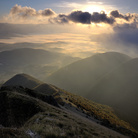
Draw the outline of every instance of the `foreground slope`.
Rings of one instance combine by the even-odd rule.
[[[55,129],[58,130],[57,135],[66,130],[65,135],[69,137],[79,135],[81,134],[84,138],[84,134],[85,135],[89,137],[92,137],[92,135],[96,137],[102,137],[104,136],[100,134],[102,130],[106,138],[108,134],[109,133],[105,132],[103,125],[118,132],[128,136],[135,137],[137,136],[136,132],[127,122],[123,121],[116,116],[113,109],[108,106],[98,104],[88,100],[84,98],[70,93],[58,88],[58,87],[52,85],[46,84],[41,84],[33,88],[34,90],[29,89],[24,87],[26,86],[22,82],[20,87],[19,84],[15,86],[2,86],[0,94],[6,93],[6,101],[12,105],[14,106],[5,106],[9,108],[10,108],[18,106],[18,103],[14,101],[18,101],[20,106],[20,110],[17,111],[18,108],[16,108],[10,112],[9,117],[7,117],[13,120],[16,116],[16,114],[14,118],[14,113],[18,112],[18,116],[22,115],[22,117],[25,118],[20,111],[24,111],[25,109],[22,110],[22,106],[28,108],[29,110],[29,105],[27,101],[29,101],[23,98],[25,97],[27,98],[31,97],[30,102],[31,102],[35,99],[37,100],[36,101],[40,101],[41,104],[44,103],[48,103],[54,105],[56,109],[56,114],[53,112],[54,115],[49,115],[49,113],[44,114],[40,113],[43,112],[48,111],[44,109],[45,105],[40,106],[40,104],[37,102],[30,104],[34,107],[39,107],[35,109],[40,109],[36,112],[33,113],[36,115],[33,120],[29,122],[29,127],[37,132],[40,131],[44,134],[40,134],[42,135],[46,135],[46,133],[51,130],[46,131],[44,126],[47,125],[51,128],[51,122],[55,127],[51,129]],[[60,118],[66,118],[65,120],[59,119],[60,117],[58,116],[59,110],[63,112],[67,112],[65,116]],[[94,134],[92,129],[88,129],[92,127],[97,127],[101,129],[101,131]],[[11,110],[1,110],[0,115],[4,115],[4,114]],[[27,123],[21,119],[21,121],[19,116],[19,123],[20,121],[23,125]],[[87,130],[83,130],[84,125],[78,121],[83,121]],[[115,134],[111,134],[115,132],[111,132],[113,131],[109,132],[110,135],[115,137],[117,135]],[[72,117],[77,119],[76,122],[73,118],[72,122],[68,117]],[[85,122],[89,122],[90,126],[89,125],[87,126]],[[28,117],[27,120],[31,120],[31,116]],[[0,99],[3,105],[3,100],[4,98]],[[73,125],[73,129],[68,126],[72,125],[71,126]],[[52,118],[56,116],[56,120]],[[76,123],[74,125],[73,121],[73,119]],[[82,135],[81,132],[81,131],[85,132]],[[25,103],[25,106],[22,105],[22,103]],[[26,100],[25,101],[21,103],[22,100]],[[66,125],[65,121],[69,123]],[[13,101],[12,103],[8,102],[9,101]],[[13,122],[18,122],[18,121],[10,121]],[[10,125],[10,122],[6,123]],[[20,83],[20,77],[19,79],[18,77],[19,81]],[[11,98],[13,99],[15,100],[11,100]],[[16,105],[12,104],[16,103]],[[28,106],[26,104],[27,102]],[[35,105],[38,104],[38,106]],[[2,104],[1,107],[3,107]],[[39,115],[37,115],[38,112]],[[48,124],[45,123],[48,122]]]
[[[67,66],[61,69],[54,73],[46,79],[44,80],[51,83],[64,89],[80,95],[85,96],[85,95],[88,91],[90,86],[92,86],[100,79],[105,75],[110,72],[114,69],[121,65],[123,63],[131,59],[131,58],[126,55],[120,53],[114,52],[107,52],[109,53],[97,54],[91,57],[78,61]]]
[[[115,108],[120,112],[120,116],[126,117],[125,118],[126,120],[130,122],[138,129],[138,106],[137,108],[138,102],[138,83],[137,85],[138,79],[138,58],[134,59],[133,59],[127,62],[114,71],[110,73],[96,84],[86,96],[95,101],[100,103],[109,105]]]
[[[126,138],[126,136],[120,134],[105,127],[101,126],[101,125],[68,111],[61,108],[58,108],[54,106],[47,104],[47,102],[24,93],[26,91],[25,88],[21,87],[6,87],[2,87],[0,91],[0,95],[1,99],[0,102],[0,125],[1,123],[0,132],[0,137],[3,138],[7,137],[12,138],[22,138],[39,137],[43,138],[48,137],[59,137],[63,138],[67,137],[71,138],[80,137],[84,138],[87,137],[91,138],[92,137],[96,138],[103,137],[111,137],[115,138],[118,137],[122,138]]]

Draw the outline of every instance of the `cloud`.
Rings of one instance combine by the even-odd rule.
[[[105,12],[97,13],[99,12],[94,12],[91,18],[91,21],[95,23],[103,23],[112,24],[116,21],[111,17],[108,17],[106,13],[105,15]]]
[[[124,19],[127,21],[128,21],[134,17],[134,15],[132,14],[124,15],[118,12],[120,11],[117,10],[113,10],[115,11],[111,11],[110,14],[112,16],[115,18],[119,18]]]
[[[55,23],[60,24],[68,24],[69,23],[68,16],[67,16],[64,14],[60,14],[56,17],[48,19],[50,20],[48,21],[53,24]]]
[[[55,12],[51,9],[44,9],[46,10],[42,10],[38,11],[39,14],[43,16],[50,16],[55,15]]]
[[[37,11],[34,9],[30,7],[21,7],[21,6],[16,4],[11,10],[10,13],[12,15],[18,15],[23,17],[32,16],[36,16],[37,15]]]
[[[8,17],[5,17],[5,22],[12,23],[19,23],[23,24],[27,23],[34,24],[50,24],[48,23],[57,24],[68,24],[73,23],[88,24],[95,23],[93,24],[103,23],[113,25],[118,22],[117,18],[121,19],[120,23],[126,23],[126,21],[129,22],[131,21],[132,22],[136,21],[137,15],[135,14],[128,14],[124,15],[122,14],[117,10],[111,11],[110,14],[107,14],[103,11],[99,12],[95,12],[91,13],[85,11],[79,10],[70,12],[72,13],[64,14],[57,14],[51,9],[38,10],[38,12],[36,9],[29,7],[23,7],[19,5],[16,4],[14,7],[12,7]]]
[[[50,19],[49,21],[52,23],[58,23],[62,24],[71,22],[69,21],[76,23],[86,24],[97,23],[102,23],[113,24],[115,22],[114,18],[106,16],[108,15],[104,13],[106,12],[100,12],[102,13],[95,12],[92,14],[91,14],[88,12],[78,11],[74,11],[72,12],[71,13],[67,15],[63,14],[60,14],[56,17]]]
[[[68,15],[68,19],[73,22],[85,24],[90,24],[91,22],[91,14],[87,12],[77,11],[76,11],[72,12],[72,13]]]
[[[113,10],[115,11],[111,11],[109,15],[104,12],[105,11],[97,12],[93,12],[92,14],[88,12],[78,11],[74,11],[67,15],[63,14],[59,14],[57,17],[51,18],[49,19],[50,23],[55,23],[53,22],[57,23],[62,24],[71,22],[84,24],[88,24],[95,23],[95,24],[99,23],[103,23],[107,24],[114,25],[114,23],[118,24],[118,20],[117,22],[116,18],[124,19],[121,21],[122,24],[126,23],[127,20],[128,24],[130,21],[131,23],[136,21],[137,19],[138,21],[138,15],[136,14],[128,14],[124,15],[118,12],[120,11],[116,10]],[[122,21],[124,20],[126,21]]]
[[[77,11],[72,12],[69,16],[68,14],[68,19],[74,22],[76,22],[84,24],[99,23],[105,23],[112,24],[116,21],[111,17],[108,17],[106,13],[105,15],[105,12],[100,12],[102,13],[95,12],[92,14],[91,14],[87,12]]]
[[[122,14],[117,10],[111,11],[109,15],[104,12],[96,12],[92,13],[80,11],[73,11],[67,14],[56,14],[50,9],[36,11],[36,10],[30,7],[23,7],[16,5],[11,9],[10,16],[21,17],[24,22],[21,24],[16,24],[0,23],[0,37],[1,41],[6,42],[6,41],[10,43],[18,41],[20,42],[27,41],[43,42],[47,42],[64,41],[72,43],[68,45],[73,47],[78,45],[79,49],[82,43],[82,47],[85,45],[85,49],[89,45],[87,51],[89,51],[92,46],[92,42],[94,42],[92,50],[99,51],[99,50],[103,51],[108,50],[106,51],[112,50],[116,51],[129,53],[130,51],[136,55],[138,52],[138,14]],[[84,40],[87,36],[88,38],[92,31],[98,35],[92,35],[91,41],[88,39]],[[62,33],[67,33],[73,36],[65,38],[65,35]],[[89,26],[89,29],[87,26],[83,27],[75,24],[85,24]],[[100,27],[96,24],[103,23],[110,25],[104,25]],[[83,35],[82,37],[78,37],[72,35],[74,33],[75,34]],[[44,21],[46,16],[47,22],[42,24],[40,20]],[[41,37],[38,36],[42,34],[47,34],[47,36]],[[59,34],[56,36],[52,36],[49,34]],[[70,53],[75,50],[71,47]],[[19,21],[13,19],[14,23]],[[33,23],[28,22],[28,20],[32,20]],[[33,24],[36,20],[38,24]],[[27,35],[32,35],[31,38]],[[67,24],[65,25],[58,25],[60,24]],[[10,40],[1,40],[3,39],[8,39]],[[11,37],[15,38],[9,39]],[[21,37],[17,39],[16,37]],[[24,24],[27,22],[28,24]],[[82,52],[84,48],[82,48]],[[119,22],[118,20],[119,17]]]
[[[21,7],[21,6],[16,4],[11,10],[10,13],[10,15],[24,17],[24,18],[27,17],[32,17],[43,16],[47,16],[45,17],[55,15],[55,13],[52,9],[48,9],[36,11],[34,8],[28,7]]]

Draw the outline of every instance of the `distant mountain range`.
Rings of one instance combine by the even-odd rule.
[[[133,129],[129,123],[125,122],[122,118],[118,118],[114,111],[111,107],[93,102],[82,97],[65,91],[53,85],[44,83],[26,74],[17,74],[9,80],[3,84],[3,85],[0,89],[0,125],[1,123],[0,132],[0,137],[74,137],[74,138],[79,136],[82,137],[111,137],[115,138],[117,137],[124,138],[127,136],[134,137],[138,137],[137,131]]]
[[[22,72],[30,74],[42,80],[45,73],[45,77],[55,71],[59,68],[71,63],[81,58],[77,58],[73,57],[60,53],[56,52],[52,52],[44,50],[39,49],[25,48],[21,48],[19,49],[15,49],[7,51],[4,51],[0,52],[0,69],[1,81],[4,81],[14,75],[18,73],[22,73]]]
[[[65,89],[77,94],[84,96],[90,91],[89,89],[93,86],[102,78],[107,74],[115,69],[124,63],[131,59],[129,56],[119,53],[115,52],[109,52],[107,53],[99,54],[95,54],[95,55],[88,58],[83,59],[75,62],[67,66],[62,68],[55,72],[47,78],[44,80],[47,82],[49,82],[58,86]]]

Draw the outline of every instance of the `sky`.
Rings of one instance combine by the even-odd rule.
[[[5,50],[10,47],[11,44],[15,44],[17,46],[14,48],[22,48],[24,43],[26,47],[26,43],[33,48],[34,48],[49,50],[56,52],[59,52],[74,56],[83,57],[81,58],[87,57],[95,53],[100,53],[112,51],[120,52],[136,57],[138,56],[138,10],[137,6],[138,4],[138,0],[82,0],[48,0],[50,1],[44,0],[0,0],[0,51]],[[36,47],[36,43],[38,43],[38,47]],[[35,43],[33,47],[33,43]],[[22,45],[19,44],[22,43]]]

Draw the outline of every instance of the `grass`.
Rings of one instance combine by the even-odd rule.
[[[30,137],[26,134],[25,133],[22,129],[18,129],[14,128],[16,129],[12,128],[0,128],[0,138],[28,138]]]
[[[77,115],[72,114],[70,111],[66,111],[62,109],[52,105],[48,104],[42,100],[37,98],[38,97],[31,96],[33,91],[31,91],[31,94],[26,93],[18,90],[19,89],[11,89],[10,91],[8,90],[1,90],[0,93],[0,118],[4,119],[5,115],[7,115],[3,124],[4,128],[0,129],[0,137],[6,138],[15,137],[19,138],[23,136],[23,138],[27,135],[28,137],[27,131],[29,130],[35,134],[39,137],[44,138],[49,138],[53,137],[60,138],[74,138],[78,137],[83,138],[90,138],[107,137],[107,138],[111,135],[114,138],[118,136],[123,136],[119,134],[99,125]],[[107,113],[109,118],[110,115],[113,116],[110,118],[115,119],[114,114],[111,114],[114,111],[109,107],[94,103],[84,98],[61,90],[57,94],[56,92],[54,96],[57,102],[62,104],[69,103],[70,105],[82,110],[82,111],[88,115],[91,115],[102,121],[107,118]],[[4,122],[8,123],[9,125],[10,124],[8,129],[4,126]],[[13,126],[18,128],[16,130],[12,129]],[[5,112],[5,114],[1,114],[3,113],[3,108]],[[10,123],[8,121],[10,119]]]
[[[58,138],[74,138],[78,137],[82,138],[103,137],[108,137],[110,132],[105,132],[108,131],[103,129],[103,128],[96,127],[93,125],[88,121],[88,122],[76,116],[76,118],[70,114],[69,116],[64,112],[61,111],[56,113],[53,111],[47,112],[49,111],[39,114],[36,115],[25,124],[24,128],[28,129],[27,128],[29,127],[33,132],[35,132],[43,138],[53,137]],[[112,137],[115,138],[114,134],[111,134]],[[50,115],[53,114],[52,116]]]
[[[131,133],[134,133],[134,136],[137,132],[138,133],[130,124],[122,120],[117,116],[112,108],[108,106],[99,104],[91,101],[83,97],[70,93],[60,89],[60,96],[59,94],[55,94],[55,99],[57,99],[59,103],[61,103],[63,106],[63,103],[67,103],[81,110],[81,111],[89,116],[93,117],[98,120],[102,122],[100,123],[105,126],[109,127],[123,134],[127,135],[131,135]]]

